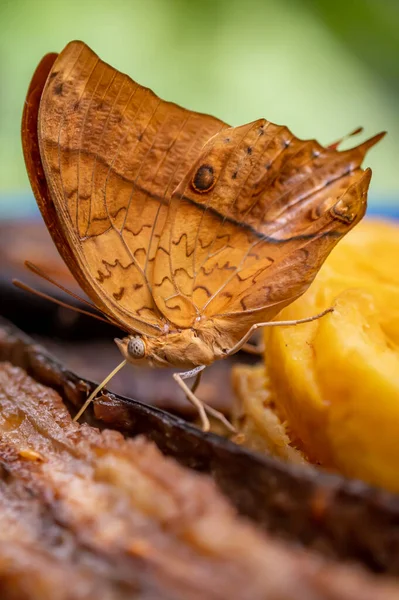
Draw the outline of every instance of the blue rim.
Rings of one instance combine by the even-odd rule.
[[[39,212],[36,203],[32,194],[26,193],[2,193],[0,196],[0,219],[33,218],[39,216]],[[367,215],[399,220],[399,193],[395,196],[379,196],[375,194],[371,194],[369,198],[369,203]]]

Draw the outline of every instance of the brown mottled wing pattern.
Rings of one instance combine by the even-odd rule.
[[[340,152],[331,148],[324,148],[315,141],[298,140],[286,127],[280,127],[263,119],[247,125],[223,130],[208,142],[193,166],[174,192],[156,256],[153,287],[156,302],[162,312],[172,321],[183,327],[209,317],[240,321],[247,330],[249,324],[271,319],[283,307],[305,291],[333,246],[364,214],[371,172],[362,170],[360,166],[368,149],[380,139],[380,135],[350,150]]]
[[[97,305],[119,322],[127,330],[153,335],[161,334],[166,321],[153,299],[152,287],[154,259],[172,192],[198,157],[206,141],[227,126],[217,119],[189,111],[160,99],[148,89],[139,85],[101,60],[82,42],[71,42],[54,61],[42,93],[38,118],[38,140],[42,165],[49,190],[49,199],[36,198],[49,227],[58,230],[53,236],[60,252],[84,289]]]
[[[126,330],[160,336],[168,323],[184,328],[211,318],[220,323],[240,322],[235,331],[247,329],[250,324],[272,318],[280,309],[305,291],[333,246],[364,215],[370,172],[360,169],[367,150],[381,138],[376,137],[350,150],[339,152],[335,146],[324,148],[316,142],[299,140],[288,129],[263,120],[233,129],[215,118],[191,112],[165,101],[100,60],[84,43],[72,41],[59,56],[47,56],[39,66],[28,93],[23,122],[23,144],[29,175],[39,206],[61,254],[88,296]]]

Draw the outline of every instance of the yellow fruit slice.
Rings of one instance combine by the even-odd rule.
[[[360,224],[335,248],[307,293],[280,313],[278,319],[296,319],[315,314],[332,305],[335,311],[317,321],[303,325],[265,329],[266,350],[265,355],[267,375],[271,392],[280,418],[287,422],[294,444],[303,450],[310,460],[348,475],[399,492],[399,225],[369,220]]]
[[[233,439],[236,443],[244,445],[254,450],[267,453],[292,463],[303,464],[307,462],[304,456],[291,445],[290,433],[275,412],[265,372],[264,366],[260,364],[256,366],[235,365],[232,370],[232,381],[234,390],[239,401],[233,408],[232,413],[233,423],[239,433]]]

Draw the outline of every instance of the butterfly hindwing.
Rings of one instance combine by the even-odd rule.
[[[381,136],[376,137],[353,149],[343,152],[323,147],[314,140],[300,141],[285,127],[280,127],[262,119],[251,124],[222,131],[206,144],[201,155],[174,192],[160,242],[161,254],[156,256],[154,276],[155,299],[162,312],[183,328],[195,319],[236,316],[247,329],[249,324],[271,318],[286,304],[305,291],[333,246],[364,215],[370,172],[361,170],[360,166],[367,151]]]

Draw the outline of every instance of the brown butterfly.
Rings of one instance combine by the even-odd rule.
[[[22,129],[23,149],[30,181],[44,219],[60,253],[80,285],[104,317],[126,331],[128,336],[116,341],[125,359],[89,398],[87,404],[116,371],[127,363],[145,359],[152,365],[182,369],[173,376],[199,410],[204,430],[209,427],[207,413],[224,418],[199,400],[183,380],[198,374],[207,366],[238,351],[258,327],[277,324],[271,321],[280,310],[304,293],[332,248],[364,215],[371,171],[360,169],[366,153],[384,134],[380,134],[352,149],[338,152],[335,145],[325,148],[314,140],[299,140],[286,128],[262,119],[239,127],[231,127],[214,117],[190,111],[158,98],[154,93],[105,63],[85,43],[74,41],[59,54],[45,55],[33,76],[24,109]]]

